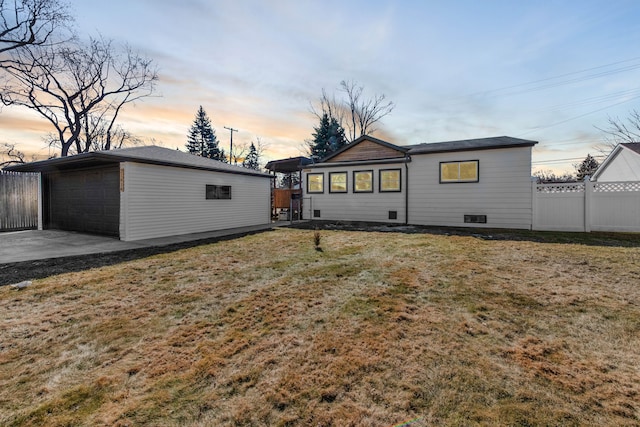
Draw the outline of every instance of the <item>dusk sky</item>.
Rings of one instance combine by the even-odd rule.
[[[319,97],[323,88],[336,94],[341,80],[358,81],[369,95],[384,94],[397,105],[393,113],[384,119],[376,136],[398,145],[506,135],[539,141],[533,152],[534,169],[569,170],[589,153],[598,154],[594,146],[602,143],[603,133],[595,127],[606,127],[608,116],[625,118],[630,110],[640,108],[640,1],[625,1],[377,1],[358,1],[70,0],[79,35],[101,35],[132,46],[154,60],[159,70],[157,94],[123,110],[121,124],[146,142],[184,150],[187,132],[200,105],[207,111],[222,147],[228,150],[229,133],[223,126],[235,128],[234,143],[246,143],[259,137],[267,146],[266,159],[303,155],[304,140],[309,139],[318,121],[309,111],[309,103]],[[0,112],[0,142],[15,142],[21,150],[46,155],[50,154],[42,139],[49,129],[46,122],[23,109],[4,107]]]

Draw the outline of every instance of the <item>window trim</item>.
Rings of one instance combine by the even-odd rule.
[[[344,171],[339,171],[341,172],[330,172],[328,173],[329,177],[328,182],[329,180],[329,193],[343,194],[348,193],[348,172]],[[344,181],[345,186],[344,190],[334,190],[333,187],[332,175],[344,175],[345,179],[345,183]]]
[[[373,193],[374,191],[374,172],[371,168],[370,170],[354,170],[352,176],[353,174],[353,193]],[[370,185],[370,190],[358,190],[356,186],[357,180],[355,175],[359,173],[370,173],[370,181],[371,187]]]
[[[402,169],[400,168],[392,168],[388,169],[379,169],[379,181],[378,179],[379,185],[379,192],[385,192],[383,193],[394,192],[402,192]],[[383,183],[382,176],[383,172],[388,172],[390,171],[397,171],[399,176],[398,183],[398,189],[386,189],[388,190],[383,189]]]
[[[447,161],[443,161],[439,163],[439,183],[442,184],[470,183],[475,183],[479,182],[479,160],[467,160]],[[458,163],[458,179],[454,180],[443,180],[442,173],[442,164],[450,164],[452,163]],[[476,169],[476,176],[474,180],[466,179],[460,179],[460,163],[475,163]]]
[[[310,194],[320,194],[324,193],[324,172],[319,172],[321,173],[307,173],[307,193]],[[308,179],[312,176],[321,176],[322,178],[322,190],[318,191],[314,191],[310,190],[310,179]]]
[[[232,200],[232,186],[228,185],[223,185],[205,184],[205,200]]]

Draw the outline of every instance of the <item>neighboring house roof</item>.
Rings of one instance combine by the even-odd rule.
[[[451,141],[434,143],[427,143],[405,146],[400,146],[366,135],[359,138],[323,159],[318,163],[351,163],[361,161],[373,161],[396,160],[404,158],[408,155],[480,150],[532,146],[538,143],[537,141],[528,140],[504,136]],[[357,151],[361,149],[357,146],[363,146],[366,144],[376,144],[383,149],[375,153],[370,149],[365,150],[357,156],[352,155],[350,156],[345,153],[351,150]]]
[[[620,145],[633,151],[639,154],[640,154],[640,143],[621,143]]]
[[[591,178],[592,181],[597,181],[598,179],[610,165],[610,164],[614,163],[614,159],[624,150],[627,150],[635,155],[640,155],[640,143],[620,143],[614,148],[600,165],[596,171]],[[639,170],[636,174],[640,174]]]
[[[179,151],[157,146],[144,146],[84,153],[71,156],[57,158],[12,166],[6,169],[15,171],[28,172],[38,172],[73,168],[81,166],[97,166],[110,163],[131,162],[177,167],[257,176],[270,177],[268,174],[206,158]]]

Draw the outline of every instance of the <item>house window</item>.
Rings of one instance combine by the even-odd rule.
[[[311,173],[307,175],[307,193],[324,193],[324,173]]]
[[[329,175],[330,185],[329,189],[330,193],[347,193],[347,172],[330,172]]]
[[[464,161],[442,162],[440,164],[440,183],[474,182],[479,182],[479,162],[475,160],[473,161]]]
[[[354,193],[363,192],[373,192],[373,170],[368,170],[364,171],[353,171],[354,188],[353,189]]]
[[[401,192],[401,169],[384,169],[379,171],[379,180],[380,192]]]
[[[206,185],[206,199],[231,199],[231,186],[223,185]]]

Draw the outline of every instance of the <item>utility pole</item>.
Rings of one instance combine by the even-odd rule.
[[[228,127],[225,126],[224,128],[230,131],[230,147],[229,160],[229,164],[231,164],[233,156],[233,132],[237,132],[239,130]],[[237,160],[236,163],[237,165]]]

